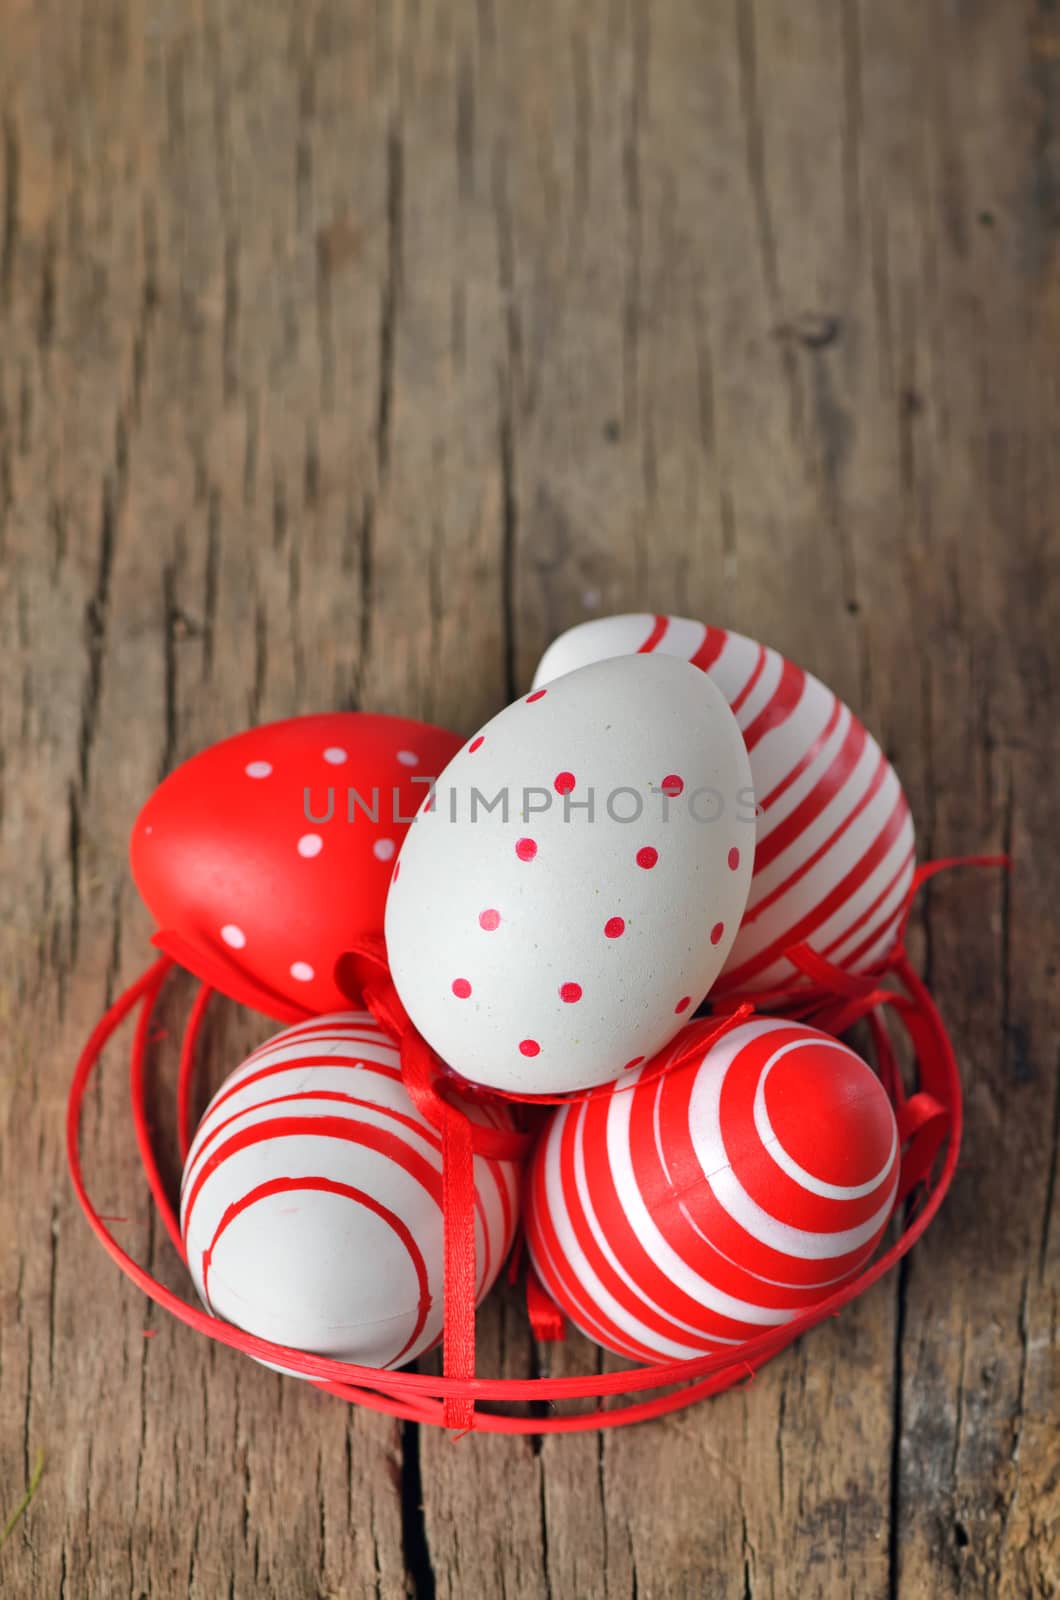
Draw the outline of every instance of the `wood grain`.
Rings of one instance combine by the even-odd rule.
[[[1059,753],[1060,23],[1053,5],[841,1],[405,0],[393,5],[317,0],[0,0],[0,1306],[0,1526],[45,1452],[41,1488],[0,1555],[4,1595],[632,1597],[1042,1596],[1060,1594],[1057,1329],[1058,955],[1054,787]],[[627,608],[677,610],[760,635],[830,681],[879,734],[907,783],[924,855],[1009,848],[1012,876],[952,875],[925,893],[913,940],[960,1050],[968,1100],[968,1140],[951,1200],[903,1270],[736,1393],[655,1426],[570,1439],[461,1441],[359,1414],[199,1340],[158,1316],[112,1269],[77,1215],[61,1155],[65,1088],[79,1046],[105,1001],[143,966],[150,928],[124,864],[135,809],[161,774],[200,745],[258,719],[327,706],[367,706],[471,728],[524,686],[551,635],[584,616]],[[128,1133],[120,1048],[88,1104],[83,1148],[94,1188],[127,1245],[178,1287],[181,1269],[153,1222]],[[515,1298],[503,1292],[480,1319],[483,1366],[523,1376],[537,1360]],[[210,1025],[209,1070],[215,1081],[261,1029],[231,1010]],[[592,1370],[597,1356],[578,1340],[548,1355],[554,1371]],[[175,991],[164,1021],[168,1063],[188,991]]]

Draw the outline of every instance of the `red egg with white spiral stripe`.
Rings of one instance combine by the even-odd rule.
[[[827,686],[768,647],[735,633],[684,618],[639,614],[594,619],[562,633],[543,655],[534,680],[535,688],[592,662],[620,655],[659,653],[686,659],[706,672],[728,700],[745,740],[759,810],[752,886],[740,928],[712,994],[773,993],[804,981],[783,952],[801,941],[847,972],[867,971],[893,948],[915,870],[914,834],[909,808],[894,769],[865,727]]]
[[[580,1330],[605,1348],[639,1362],[674,1361],[733,1347],[795,1318],[828,1296],[868,1262],[892,1213],[899,1177],[899,1144],[893,1109],[876,1075],[853,1051],[828,1034],[784,1019],[757,1018],[733,1028],[700,1057],[654,1077],[651,1065],[556,1112],[535,1152],[527,1183],[525,1226],[530,1255],[544,1287]],[[699,1022],[678,1035],[669,1054],[711,1027]]]
[[[199,1296],[211,1312],[262,1338],[322,1356],[380,1368],[402,1366],[432,1346],[442,1333],[444,1271],[441,1137],[421,1115],[401,1082],[397,1047],[368,1013],[347,1012],[313,1019],[270,1038],[230,1075],[209,1104],[188,1154],[181,1190],[181,1224],[190,1270]],[[477,1301],[489,1290],[511,1245],[518,1217],[517,1168],[513,1162],[474,1157]],[[473,1121],[508,1127],[504,1110],[467,1105]]]

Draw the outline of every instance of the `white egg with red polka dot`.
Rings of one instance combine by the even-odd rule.
[[[613,1080],[664,1046],[708,993],[732,945],[747,898],[754,855],[755,805],[748,759],[737,723],[719,690],[690,664],[661,656],[634,656],[592,664],[518,699],[478,732],[450,762],[404,840],[390,889],[386,915],[387,951],[396,988],[415,1026],[456,1074],[491,1088],[519,1094],[560,1094]]]

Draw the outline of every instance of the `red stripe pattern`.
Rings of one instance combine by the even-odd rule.
[[[552,643],[538,667],[535,686],[594,661],[625,653],[653,651],[679,656],[701,667],[725,694],[745,738],[759,810],[754,877],[740,930],[713,991],[715,996],[776,992],[805,982],[783,953],[791,945],[805,941],[839,967],[855,973],[872,967],[892,950],[916,866],[912,819],[896,773],[864,726],[824,684],[768,648],[737,634],[679,617],[632,615],[597,619],[573,628]]]
[[[309,1352],[380,1368],[404,1365],[435,1344],[442,1334],[444,1243],[441,1136],[419,1113],[401,1080],[398,1049],[369,1013],[350,1012],[315,1018],[269,1039],[232,1073],[212,1099],[189,1150],[181,1187],[181,1227],[195,1288],[210,1311],[256,1335]],[[518,1179],[515,1164],[475,1157],[477,1300],[488,1292],[512,1243],[518,1216]],[[477,1121],[502,1126],[503,1108],[467,1107]]]
[[[535,1152],[526,1187],[526,1238],[534,1267],[546,1291],[587,1336],[616,1353],[642,1363],[688,1358],[733,1346],[795,1318],[860,1270],[873,1253],[894,1207],[901,1155],[892,1107],[877,1077],[857,1055],[829,1034],[779,1018],[756,1018],[735,1028],[687,1065],[654,1077],[649,1068],[556,1111]]]

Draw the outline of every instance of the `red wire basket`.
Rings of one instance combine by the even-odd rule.
[[[961,1084],[953,1048],[929,991],[911,966],[901,939],[887,961],[867,976],[842,974],[804,947],[789,953],[814,985],[768,1007],[838,1035],[862,1019],[867,1024],[877,1071],[895,1110],[903,1153],[897,1201],[902,1230],[895,1242],[860,1274],[801,1315],[738,1346],[699,1357],[590,1376],[518,1379],[481,1377],[473,1371],[473,1321],[469,1351],[454,1374],[449,1358],[449,1295],[446,1306],[446,1376],[376,1369],[312,1355],[259,1338],[189,1303],[159,1282],[122,1248],[89,1198],[80,1161],[79,1134],[83,1097],[104,1046],[133,1012],[138,1011],[131,1055],[130,1088],[132,1121],[147,1181],[173,1245],[184,1260],[180,1228],[160,1170],[146,1111],[148,1047],[154,1011],[173,961],[163,955],[118,998],[96,1025],[79,1059],[69,1092],[66,1147],[75,1191],[95,1234],[124,1273],[149,1297],[189,1327],[261,1361],[286,1368],[342,1400],[411,1421],[496,1433],[543,1434],[610,1428],[664,1415],[745,1381],[788,1344],[869,1289],[911,1249],[935,1216],[953,1179],[963,1126]],[[182,1157],[189,1147],[196,1044],[212,989],[203,985],[196,996],[182,1042],[177,1088],[177,1125]],[[541,1416],[482,1408],[577,1400],[597,1402],[583,1413]],[[912,1047],[917,1083],[908,1091],[900,1073],[891,1027],[900,1023]],[[950,861],[920,867],[914,889]],[[967,858],[967,865],[1006,865],[1002,857]],[[540,1305],[541,1290],[533,1283],[530,1299]],[[612,1397],[626,1397],[624,1405],[603,1407]]]

